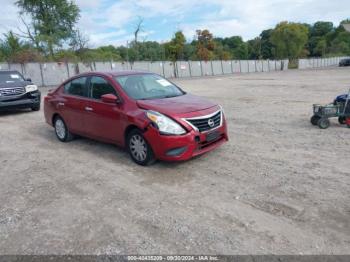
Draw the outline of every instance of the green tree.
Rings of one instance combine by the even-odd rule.
[[[184,59],[187,60],[195,60],[197,59],[196,50],[196,44],[194,43],[186,43],[184,47]]]
[[[121,57],[118,51],[114,46],[110,45],[108,46],[102,46],[95,49],[80,49],[77,53],[81,61],[89,63],[89,62],[100,61],[112,61],[110,60],[116,61],[120,61]]]
[[[20,13],[28,15],[31,19],[31,26],[32,32],[27,34],[31,34],[34,41],[38,41],[46,51],[47,50],[51,57],[53,57],[55,47],[60,47],[63,41],[70,39],[74,34],[74,27],[79,17],[79,9],[77,5],[71,1],[67,0],[19,0],[15,3],[20,9]]]
[[[335,39],[331,42],[330,51],[332,53],[336,55],[350,55],[350,33],[348,32],[343,31],[338,34],[337,35]]]
[[[275,54],[277,58],[284,58],[295,59],[305,54],[305,49],[308,39],[308,31],[309,31],[308,27],[304,25],[299,23],[285,22],[280,22],[275,28],[271,34],[271,42],[275,47]]]
[[[325,56],[327,48],[327,44],[326,40],[322,38],[322,39],[318,41],[316,46],[313,50],[313,54],[315,54],[319,56]]]
[[[320,45],[319,43],[323,40],[325,40],[325,37],[315,36],[311,36],[308,41],[308,42],[307,46],[311,56],[315,57],[316,56],[322,56],[323,53],[321,52],[319,47],[316,47]],[[327,41],[326,42],[327,44]]]
[[[2,43],[2,49],[4,54],[9,57],[20,51],[23,47],[23,43],[22,42],[18,37],[14,35],[12,31],[10,31],[6,34],[4,34],[5,39]]]
[[[232,55],[228,47],[223,45],[223,39],[219,38],[216,38],[214,41],[215,44],[214,49],[215,59],[224,60],[230,60],[232,57]]]
[[[177,31],[174,36],[171,40],[166,47],[167,51],[168,51],[169,57],[171,60],[172,61],[180,60],[184,58],[184,49],[186,41],[186,39],[182,31]]]
[[[54,58],[55,61],[66,62],[73,62],[75,63],[80,61],[79,57],[76,52],[75,52],[72,50],[67,50],[61,49],[63,50],[59,50],[55,53]]]
[[[223,40],[223,44],[229,48],[231,54],[234,59],[247,59],[248,57],[248,44],[243,41],[242,37],[238,36],[231,36],[233,37],[225,38]]]
[[[333,24],[332,22],[318,21],[312,26],[310,32],[311,36],[319,36],[323,37],[324,36],[330,32],[334,30]]]
[[[161,60],[165,59],[164,54],[164,46],[155,41],[147,41],[139,43],[139,59],[141,60],[150,61],[154,61]]]
[[[331,39],[329,37],[334,31],[333,23],[331,22],[319,21],[312,25],[309,25],[309,32],[308,49],[311,57],[312,56],[325,56],[328,51],[330,43],[329,39]]]
[[[339,26],[335,29],[334,33],[329,36],[328,39],[330,42],[330,53],[334,55],[350,55],[350,33],[344,29],[343,24],[346,23],[350,23],[350,19],[346,19],[341,22]]]
[[[4,40],[2,40],[0,44],[0,48],[2,55],[3,59],[9,62],[12,62],[17,59],[15,59],[16,54],[17,54],[22,51],[23,47],[23,43],[22,42],[18,37],[14,35],[12,31],[7,32],[9,33],[3,34],[4,38]]]
[[[260,37],[257,37],[251,40],[247,41],[248,47],[248,58],[251,59],[260,59],[262,56],[262,41]]]
[[[261,34],[260,33],[261,45],[261,50],[260,54],[261,58],[265,59],[269,59],[273,58],[273,51],[274,47],[272,43],[271,42],[271,35],[273,31],[273,29],[266,29],[268,30],[263,30]]]
[[[5,39],[0,42],[0,52],[3,60],[6,60],[7,62],[18,63],[23,63],[28,62],[37,61],[41,60],[40,56],[29,44],[24,42],[11,31],[6,34],[4,34],[4,38]]]

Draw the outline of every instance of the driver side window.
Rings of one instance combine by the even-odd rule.
[[[106,81],[103,77],[92,76],[90,82],[91,97],[94,99],[101,99],[101,96],[107,94],[112,94],[117,95],[115,90],[113,86]]]

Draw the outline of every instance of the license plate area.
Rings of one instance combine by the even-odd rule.
[[[211,142],[219,138],[220,134],[218,131],[213,131],[215,132],[211,132],[206,135],[206,140],[207,142]]]

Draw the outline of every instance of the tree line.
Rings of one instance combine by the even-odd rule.
[[[15,31],[10,31],[2,36],[0,43],[0,61],[17,63],[51,61],[69,62],[116,61],[123,61],[202,60],[259,59],[283,59],[287,58],[291,60],[308,57],[322,57],[350,55],[350,33],[345,30],[343,24],[350,23],[350,19],[346,19],[336,26],[331,22],[319,21],[312,24],[289,22],[285,21],[278,24],[273,28],[262,31],[260,35],[253,39],[244,42],[241,36],[221,37],[216,37],[207,29],[196,30],[194,39],[187,39],[181,31],[176,32],[170,41],[163,43],[153,41],[139,40],[138,34],[142,31],[143,21],[140,17],[134,32],[135,38],[125,46],[115,46],[111,45],[94,48],[89,48],[89,38],[75,27],[80,17],[80,8],[71,0],[19,0],[14,3],[19,9],[19,18],[23,25]]]

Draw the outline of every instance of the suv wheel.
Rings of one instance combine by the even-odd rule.
[[[130,156],[135,163],[145,166],[153,164],[155,162],[155,158],[152,149],[139,130],[135,129],[129,133],[129,134],[127,138],[127,148],[130,155]]]
[[[54,126],[56,135],[58,139],[62,142],[66,142],[71,141],[74,137],[72,133],[70,133],[64,121],[61,117],[57,116],[54,121]]]

